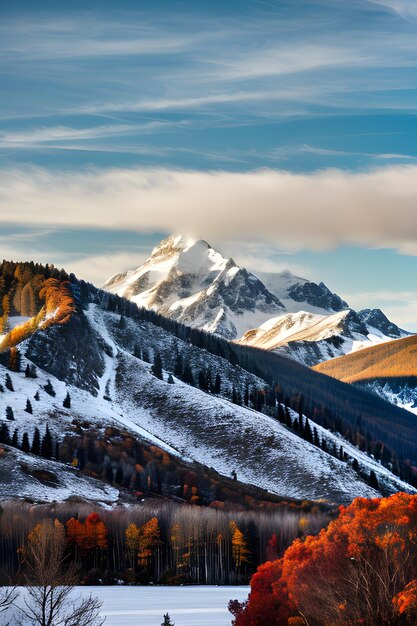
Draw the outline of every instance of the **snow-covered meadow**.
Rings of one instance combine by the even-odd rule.
[[[76,587],[72,595],[76,599],[91,594],[103,601],[101,615],[106,617],[105,626],[160,626],[163,621],[164,614],[169,613],[172,622],[177,626],[230,626],[232,617],[227,608],[230,599],[245,600],[250,588],[246,586],[195,586],[169,587],[111,586],[109,587]],[[20,589],[20,593],[25,593],[24,589]]]

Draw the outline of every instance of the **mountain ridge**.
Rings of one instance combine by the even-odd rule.
[[[360,408],[364,423],[380,429],[388,415],[404,426],[404,433],[413,428],[406,413],[344,384],[327,378],[287,359],[259,350],[233,344],[221,338],[185,326],[151,311],[140,309],[129,301],[62,274],[62,279],[72,294],[74,305],[70,318],[63,323],[34,329],[32,335],[1,355],[1,371],[4,380],[11,376],[15,392],[6,384],[0,395],[1,402],[15,411],[13,425],[29,424],[45,403],[44,419],[60,433],[71,426],[66,417],[72,413],[78,415],[75,426],[86,437],[94,422],[102,429],[115,422],[136,437],[143,438],[180,456],[211,464],[215,471],[228,474],[237,469],[243,483],[257,484],[286,497],[309,497],[345,501],[357,494],[370,494],[369,485],[356,475],[347,459],[359,454],[359,464],[368,475],[372,469],[388,490],[400,480],[387,469],[317,422],[336,413],[355,424],[357,419],[356,408]],[[291,412],[292,429],[277,420],[277,399],[286,397],[291,406],[300,407],[300,398],[304,395],[305,409],[321,438],[331,441],[332,454],[300,437],[294,429],[298,413]],[[15,277],[7,283],[11,299],[21,281],[15,264],[3,269]],[[23,365],[35,364],[39,369],[36,380],[16,369],[17,363],[23,360]],[[148,361],[155,360],[159,352],[163,363],[162,381],[158,379]],[[123,482],[135,473],[128,463],[117,469]],[[36,388],[40,394],[40,402],[32,399],[32,413],[27,416],[24,401],[34,397]],[[71,409],[69,413],[61,408],[66,390],[71,394]],[[47,390],[49,378],[56,393],[57,401]],[[212,384],[220,373],[221,394]],[[348,456],[338,460],[339,448],[349,450]],[[321,405],[328,407],[327,417],[319,411]],[[180,359],[181,378],[175,374]],[[106,465],[101,465],[101,472],[111,471]],[[85,368],[90,370],[91,378],[85,378]],[[280,380],[282,387],[274,386],[273,380]],[[91,357],[96,364],[95,370],[90,367]],[[33,390],[25,396],[23,388]],[[367,402],[373,411],[368,413]]]
[[[155,247],[150,257],[138,269],[114,275],[105,283],[104,288],[169,318],[250,346],[273,350],[310,366],[322,361],[360,349],[366,345],[404,336],[408,333],[389,321],[380,309],[367,309],[356,312],[339,296],[331,291],[323,282],[315,283],[286,271],[278,273],[251,272],[238,266],[232,258],[228,259],[217,252],[204,240],[183,239],[180,235],[168,237]],[[318,332],[316,337],[311,329],[315,324]],[[300,324],[301,316],[305,324]]]

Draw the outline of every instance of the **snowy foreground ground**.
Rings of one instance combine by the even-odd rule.
[[[112,587],[77,587],[74,591],[74,598],[91,594],[103,601],[102,615],[106,617],[105,626],[160,626],[163,620],[163,615],[168,612],[175,626],[230,626],[232,617],[226,608],[230,599],[237,599],[241,601],[247,597],[250,587],[242,586],[223,586],[145,587]]]

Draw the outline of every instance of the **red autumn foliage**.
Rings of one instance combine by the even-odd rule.
[[[107,528],[97,513],[93,512],[86,519],[84,523],[72,518],[66,523],[66,533],[68,543],[77,546],[82,553],[87,553],[96,548],[103,550],[107,548]]]
[[[359,497],[349,506],[340,508],[339,516],[317,535],[297,540],[288,548],[281,559],[261,566],[251,580],[251,592],[247,604],[233,603],[230,608],[235,617],[235,626],[286,625],[290,623],[303,623],[313,626],[349,626],[355,624],[370,626],[411,626],[417,623],[417,496],[399,493],[387,498],[369,500]]]
[[[278,560],[273,562],[268,562],[260,566],[251,579],[251,592],[249,598],[249,602],[242,605],[236,600],[229,603],[229,609],[235,617],[235,626],[286,626],[291,615],[291,609],[289,605],[288,598],[285,588],[281,586],[279,582],[282,577],[282,561]]]

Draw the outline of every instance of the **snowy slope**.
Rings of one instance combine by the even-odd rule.
[[[284,271],[278,273],[256,272],[257,277],[261,280],[268,290],[275,295],[280,298],[288,312],[294,313],[300,311],[304,311],[315,314],[322,315],[341,311],[348,308],[348,304],[336,294],[331,292],[323,282],[318,284],[303,278],[299,277],[288,271]]]
[[[62,501],[74,498],[106,504],[115,504],[119,497],[119,491],[113,487],[102,482],[85,476],[76,469],[52,460],[47,460],[31,454],[26,454],[10,446],[1,446],[0,451],[0,478],[1,500],[8,500],[16,497],[36,502],[45,502]]]
[[[408,335],[389,320],[379,309],[368,309],[355,313],[342,298],[328,289],[322,282],[318,284],[295,275],[288,271],[277,273],[256,272],[256,276],[215,251],[203,240],[186,240],[181,237],[170,236],[159,244],[142,267],[111,277],[103,287],[111,292],[127,298],[139,305],[190,326],[214,333],[250,346],[277,351],[308,365],[314,365],[325,360],[350,353],[373,344]]]
[[[235,405],[226,399],[203,392],[176,379],[174,384],[168,384],[166,371],[163,382],[151,374],[151,365],[131,355],[131,341],[138,341],[150,351],[160,350],[165,361],[181,342],[153,324],[125,319],[126,328],[120,329],[120,316],[91,304],[86,315],[90,336],[96,338],[104,365],[97,374],[98,380],[90,391],[65,382],[38,367],[38,379],[27,379],[23,373],[9,372],[15,391],[4,390],[0,395],[0,417],[4,419],[5,406],[12,406],[16,421],[8,423],[10,427],[31,431],[37,425],[42,431],[47,424],[58,438],[70,431],[74,417],[80,417],[102,430],[109,425],[119,425],[141,440],[154,444],[186,462],[196,462],[228,477],[235,470],[239,481],[257,486],[281,496],[305,499],[323,499],[335,502],[346,502],[357,496],[374,496],[378,493],[362,481],[351,467],[300,438],[274,419],[250,409]],[[182,348],[191,350],[186,357],[198,365],[199,360],[214,371],[221,367],[223,384],[242,386],[248,381],[253,385],[262,381],[219,358],[184,344]],[[374,469],[381,484],[391,491],[408,488],[404,483],[366,455],[353,449],[364,469]],[[73,496],[84,493],[77,483],[64,492],[55,491],[48,498],[57,499],[66,496],[73,490]],[[57,395],[53,399],[43,389],[49,377]],[[64,409],[62,403],[68,389],[71,396],[71,409]],[[33,416],[24,411],[26,398],[32,399]],[[44,349],[43,335],[39,334],[37,348],[40,354]],[[0,381],[4,381],[6,370],[0,365]],[[36,390],[40,393],[39,403],[33,400]],[[37,352],[32,345],[30,353],[36,357]],[[337,445],[348,446],[341,438]]]
[[[258,328],[247,331],[238,343],[268,350],[272,350],[295,359],[304,364],[312,366],[323,361],[354,352],[370,346],[385,342],[391,341],[391,337],[387,336],[377,328],[365,324],[357,313],[351,309],[346,309],[332,315],[320,315],[302,311],[292,313],[269,320]],[[406,333],[398,329],[400,336],[406,336]]]

